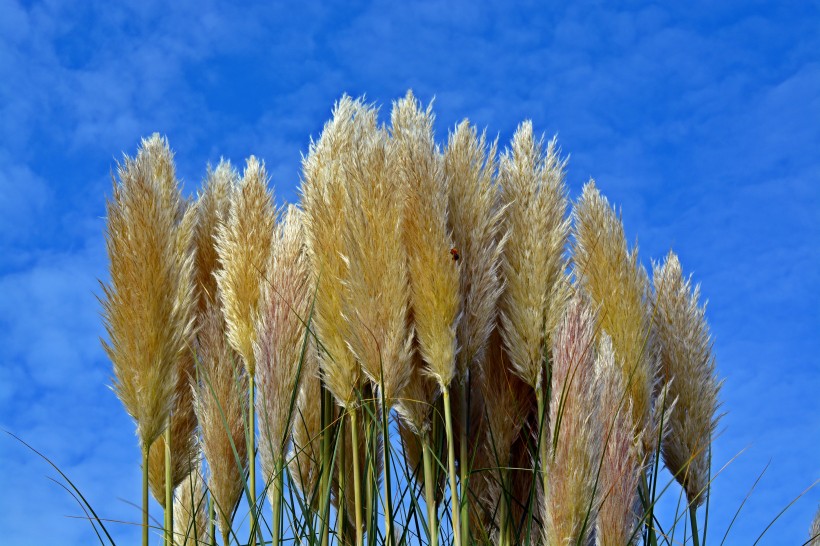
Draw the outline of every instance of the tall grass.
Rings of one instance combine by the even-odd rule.
[[[558,144],[536,136],[529,121],[520,125],[508,150],[497,159],[497,146],[465,121],[440,145],[435,141],[433,112],[410,93],[393,105],[389,126],[380,124],[375,106],[344,96],[304,158],[300,203],[275,212],[263,164],[251,157],[242,179],[226,162],[208,172],[204,189],[190,206],[181,198],[168,145],[156,136],[144,142],[136,158],[123,160],[109,205],[107,237],[112,279],[102,298],[108,339],[103,342],[115,369],[115,390],[136,422],[147,473],[152,445],[169,433],[172,465],[159,484],[176,486],[175,517],[166,519],[163,531],[176,544],[458,545],[479,544],[677,544],[681,539],[665,533],[686,515],[691,532],[683,542],[704,543],[708,518],[712,438],[717,420],[719,387],[704,308],[673,253],[654,271],[654,285],[626,241],[620,218],[594,183],[587,184],[571,211]],[[673,494],[678,483],[688,506],[671,521],[661,523],[654,509],[660,495]],[[190,401],[196,420],[180,433],[173,421]],[[143,545],[149,542],[148,504],[143,496]],[[661,464],[677,482],[659,484]],[[256,484],[257,448],[265,483]]]

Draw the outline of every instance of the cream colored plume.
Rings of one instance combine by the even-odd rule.
[[[266,481],[276,474],[283,463],[293,419],[304,352],[308,349],[306,335],[313,295],[311,273],[306,251],[300,210],[291,204],[282,216],[275,230],[267,278],[263,286],[259,320],[254,348],[257,367],[258,396],[256,402],[259,425],[259,451]],[[269,487],[269,495],[275,493]]]
[[[258,306],[272,241],[275,217],[271,193],[267,186],[267,176],[264,165],[252,156],[247,161],[247,165],[241,182],[233,193],[227,221],[218,226],[216,247],[221,267],[216,274],[218,288],[221,295],[228,331],[228,338],[231,345],[241,356],[249,376],[255,377],[255,364],[253,348],[256,332],[255,327],[258,315]]]
[[[199,379],[195,393],[195,408],[201,431],[201,449],[209,468],[208,486],[216,508],[217,522],[223,535],[231,528],[231,519],[234,509],[242,496],[245,470],[248,464],[248,447],[245,430],[245,416],[247,412],[247,401],[248,377],[237,354],[228,343],[223,314],[217,300],[209,304],[203,319],[203,324],[199,334]]]
[[[545,525],[546,545],[588,544],[594,529],[600,493],[596,482],[602,454],[602,438],[599,408],[601,391],[595,368],[595,316],[583,300],[576,296],[569,302],[566,313],[555,333],[552,346],[552,397],[549,408],[549,421],[551,425],[549,459],[547,465],[549,484],[545,498]]]
[[[809,533],[809,539],[808,546],[820,546],[820,507],[819,507],[813,519]]]
[[[657,442],[657,434],[653,414],[653,400],[658,378],[658,362],[651,334],[651,318],[648,277],[638,260],[637,248],[628,250],[622,222],[619,217],[591,181],[584,186],[582,194],[573,211],[575,240],[573,250],[574,270],[577,282],[598,307],[599,330],[607,331],[611,338],[616,360],[622,372],[624,383],[629,393],[636,432],[641,434],[642,459],[652,452]]]
[[[173,407],[178,377],[178,362],[190,348],[188,344],[193,328],[190,303],[194,297],[191,281],[192,255],[179,253],[184,244],[188,222],[181,222],[185,207],[174,172],[172,154],[166,141],[155,135],[143,141],[136,159],[125,157],[117,170],[119,184],[115,180],[112,199],[107,203],[106,245],[110,262],[110,284],[104,285],[103,314],[109,340],[101,342],[114,367],[114,390],[137,425],[137,434],[143,449],[148,449],[166,428],[169,415]]]
[[[180,210],[182,215],[177,226],[176,252],[184,280],[177,297],[179,309],[183,310],[186,320],[196,326],[189,330],[184,349],[177,358],[177,372],[173,406],[170,413],[171,459],[171,485],[174,489],[194,470],[199,452],[196,429],[197,421],[193,406],[192,382],[195,376],[197,303],[194,276],[195,276],[194,261],[195,252],[194,235],[197,217],[196,205],[185,202]],[[165,474],[166,470],[165,457],[165,445],[166,437],[164,433],[155,442],[149,455],[149,483],[152,493],[161,506],[165,507]],[[170,160],[170,154],[164,155],[158,149],[156,155],[162,158],[159,162],[167,164]]]
[[[325,385],[342,407],[350,408],[356,400],[355,390],[360,384],[360,368],[346,343],[346,323],[343,317],[346,290],[343,283],[348,274],[348,267],[342,256],[344,241],[346,172],[353,160],[354,147],[364,133],[376,129],[376,112],[359,101],[345,95],[334,107],[332,120],[326,124],[319,139],[311,143],[308,154],[303,160],[303,177],[301,189],[307,247],[316,282],[315,308],[312,323],[322,347],[321,370]]]
[[[564,179],[565,162],[560,159],[555,140],[550,141],[545,151],[542,140],[534,140],[531,122],[523,122],[514,135],[511,149],[502,156],[498,173],[508,239],[503,249],[502,268],[505,287],[500,302],[502,333],[513,371],[524,381],[536,390],[542,389],[541,380],[550,334],[560,319],[567,295],[566,264],[564,251],[569,229],[566,190]]]
[[[488,340],[496,320],[496,305],[501,293],[500,268],[503,240],[500,234],[503,210],[498,205],[498,189],[494,181],[496,166],[496,143],[488,148],[485,133],[478,135],[476,129],[464,120],[449,136],[447,148],[444,153],[444,171],[448,189],[449,211],[449,222],[461,269],[459,293],[463,313],[457,327],[457,374],[463,381],[469,371],[482,364]]]
[[[640,512],[638,492],[641,472],[639,448],[635,443],[636,436],[632,422],[631,401],[628,397],[621,371],[615,360],[615,356],[610,337],[602,333],[596,365],[596,373],[601,386],[599,403],[602,432],[603,454],[598,491],[601,501],[596,527],[595,537],[597,546],[628,546],[634,543],[639,533],[635,532]]]
[[[347,185],[345,195],[346,218],[342,251],[349,269],[345,278],[346,296],[344,312],[348,345],[370,381],[380,389],[380,397],[390,409],[412,374],[409,364],[412,333],[408,326],[409,278],[403,236],[406,189],[396,171],[396,155],[385,130],[368,123],[355,145],[352,159],[345,170]]]
[[[208,501],[206,495],[203,479],[197,464],[189,476],[182,481],[175,491],[174,508],[174,542],[176,546],[203,546],[211,543],[208,536]]]
[[[406,190],[404,221],[404,245],[406,249],[410,286],[410,301],[419,353],[426,364],[425,369],[440,385],[449,385],[455,373],[456,331],[460,305],[459,290],[460,261],[451,254],[453,242],[448,226],[448,196],[443,167],[435,142],[433,129],[434,117],[431,104],[424,111],[412,92],[408,92],[407,96],[394,104],[391,116],[393,157],[399,182]]]
[[[227,221],[232,194],[239,181],[239,175],[228,161],[222,160],[213,171],[209,166],[203,189],[199,194],[197,205],[197,223],[194,236],[196,249],[195,272],[195,282],[198,293],[198,308],[200,314],[204,313],[208,303],[217,297],[217,284],[215,273],[220,267],[218,254],[215,241],[219,225]]]
[[[706,500],[704,493],[709,483],[711,444],[717,421],[718,397],[721,383],[717,378],[711,338],[705,315],[705,306],[699,307],[700,290],[698,285],[693,288],[689,278],[684,278],[678,257],[671,251],[663,265],[657,264],[654,269],[654,322],[660,353],[660,368],[664,383],[669,385],[669,396],[678,401],[665,418],[666,435],[661,446],[665,464],[686,491],[689,502],[699,506]]]

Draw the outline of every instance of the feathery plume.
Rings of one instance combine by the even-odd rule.
[[[259,451],[266,482],[280,475],[292,424],[295,401],[293,397],[298,390],[298,383],[312,298],[310,271],[304,244],[304,234],[299,209],[292,205],[287,208],[275,230],[269,263],[267,267],[268,277],[263,287],[256,341],[254,345],[259,393],[256,402],[260,423]],[[270,486],[267,491],[272,498],[280,493]]]
[[[541,380],[550,333],[558,322],[567,296],[566,263],[563,255],[569,229],[569,221],[566,216],[567,202],[564,178],[565,161],[561,160],[555,140],[550,141],[545,152],[542,140],[534,140],[531,122],[523,122],[513,137],[512,148],[502,156],[498,173],[508,239],[503,251],[502,264],[505,287],[500,303],[502,333],[513,371],[525,382],[538,391],[542,389]]]
[[[176,546],[197,546],[209,544],[207,533],[207,501],[203,478],[202,478],[198,463],[187,478],[183,480],[175,492],[174,507],[174,542]]]
[[[343,252],[348,268],[345,284],[347,290],[344,313],[348,345],[370,381],[380,387],[380,398],[389,410],[409,379],[411,370],[409,360],[412,337],[408,323],[409,289],[408,274],[403,236],[405,187],[396,174],[393,147],[388,144],[388,136],[383,128],[367,123],[354,149],[353,157],[346,166],[345,175],[348,183],[345,194],[347,219],[343,234]]]
[[[496,304],[502,292],[499,269],[504,240],[501,236],[502,208],[498,206],[498,189],[493,180],[497,166],[496,161],[497,146],[494,142],[488,149],[485,132],[478,136],[476,129],[465,120],[449,136],[443,160],[449,200],[449,224],[461,267],[459,294],[462,308],[462,316],[457,325],[457,341],[459,348],[457,356],[457,373],[462,382],[469,371],[482,363],[487,344],[496,320]]]
[[[114,390],[137,425],[137,435],[145,452],[165,429],[173,405],[178,372],[176,363],[187,348],[192,326],[185,303],[192,294],[188,285],[190,257],[183,257],[178,254],[179,226],[184,204],[174,174],[171,153],[165,140],[155,135],[143,141],[136,159],[125,157],[117,170],[120,183],[114,182],[113,197],[107,204],[106,244],[110,263],[111,283],[104,286],[103,315],[109,340],[101,342],[114,367]],[[166,159],[159,162],[157,155]]]
[[[250,378],[255,377],[255,361],[253,347],[256,334],[255,326],[258,313],[258,306],[272,241],[275,216],[271,194],[267,187],[267,175],[263,164],[252,156],[248,159],[242,180],[234,192],[227,221],[218,225],[216,247],[221,268],[217,270],[216,277],[227,325],[228,341],[241,357]]]
[[[633,416],[632,424],[641,436],[642,460],[652,452],[657,441],[657,432],[653,415],[653,397],[657,383],[657,359],[650,334],[651,315],[648,303],[649,287],[647,273],[638,261],[638,249],[628,250],[622,222],[592,181],[584,186],[582,195],[576,204],[573,213],[575,219],[573,256],[576,281],[599,307],[598,315],[599,329],[610,335],[617,362],[622,372],[624,382],[630,397]]]
[[[195,328],[189,328],[184,350],[177,357],[177,371],[173,405],[170,414],[170,456],[171,490],[166,490],[165,479],[166,475],[165,446],[167,432],[156,440],[149,455],[149,482],[152,493],[164,509],[167,495],[174,489],[194,470],[199,450],[196,433],[197,421],[193,406],[192,378],[195,374]],[[197,217],[197,210],[195,205],[183,201],[182,216],[177,225],[176,254],[182,276],[180,287],[177,297],[177,306],[184,314],[186,323],[196,325],[197,314],[196,309],[197,302],[194,281],[194,234]],[[171,157],[166,157],[163,161],[168,162]]]
[[[195,283],[198,294],[198,315],[203,316],[209,301],[213,301],[217,294],[217,284],[215,273],[219,268],[219,258],[215,242],[219,225],[227,221],[233,191],[238,183],[240,177],[229,161],[221,160],[216,169],[212,170],[209,165],[203,190],[199,193],[197,208],[197,223],[194,235],[196,249],[195,270]]]
[[[595,535],[597,546],[632,546],[637,535],[635,530],[639,515],[638,489],[641,471],[638,446],[634,443],[636,437],[632,423],[631,401],[628,396],[621,371],[616,362],[611,340],[608,335],[602,333],[596,365],[596,372],[601,388],[599,405],[602,430],[603,454],[598,489],[601,500]]]
[[[287,458],[289,471],[294,480],[299,487],[314,510],[318,508],[318,485],[321,473],[321,441],[322,429],[320,403],[322,392],[322,384],[319,373],[317,350],[311,341],[305,354],[296,406],[292,422],[292,446]]]
[[[406,250],[410,285],[410,300],[419,352],[426,365],[426,370],[441,385],[449,385],[455,373],[455,341],[459,304],[459,284],[460,262],[451,252],[454,247],[448,227],[448,197],[443,168],[436,147],[433,130],[434,115],[430,104],[425,111],[411,91],[404,98],[395,103],[391,114],[393,155],[400,185],[407,190],[404,219],[404,246]]]
[[[345,217],[345,173],[353,158],[354,146],[363,135],[376,127],[375,110],[345,95],[334,106],[332,119],[325,126],[319,140],[311,142],[309,153],[303,160],[303,177],[301,189],[307,247],[317,284],[312,324],[323,349],[320,363],[323,382],[341,407],[348,408],[356,401],[356,390],[360,382],[360,368],[346,343],[346,324],[344,318],[344,301],[346,290],[343,283],[348,274],[348,267],[342,255]]]
[[[690,503],[699,506],[705,501],[705,492],[710,478],[710,446],[717,423],[718,397],[721,383],[717,379],[711,338],[705,316],[705,306],[699,307],[700,286],[692,287],[691,278],[684,278],[678,257],[670,251],[664,264],[655,265],[653,274],[655,291],[654,306],[654,324],[660,351],[660,369],[663,382],[669,386],[669,396],[678,402],[664,417],[667,432],[662,447],[665,464],[685,490]]]
[[[207,307],[199,335],[200,359],[199,373],[200,379],[195,391],[194,404],[202,435],[201,447],[209,468],[208,487],[216,507],[217,523],[224,536],[230,531],[232,514],[243,493],[244,473],[248,464],[248,459],[244,417],[247,411],[247,374],[240,363],[237,354],[228,343],[224,317],[217,300]]]
[[[569,303],[564,317],[554,335],[552,347],[552,398],[549,409],[549,420],[551,424],[550,453],[547,468],[550,478],[545,497],[545,531],[547,544],[587,544],[594,528],[598,503],[599,491],[596,486],[602,450],[601,427],[598,412],[600,393],[599,383],[595,373],[595,317],[583,300],[576,296]]]

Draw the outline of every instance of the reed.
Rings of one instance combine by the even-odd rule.
[[[458,458],[462,492],[469,491],[470,461],[475,451],[469,449],[471,435],[479,420],[469,418],[473,412],[471,388],[472,379],[477,385],[489,338],[496,320],[496,305],[502,291],[500,276],[501,254],[504,240],[501,235],[502,212],[495,177],[497,166],[497,143],[488,144],[485,131],[480,134],[466,119],[451,132],[443,156],[444,172],[448,193],[449,225],[461,269],[459,280],[459,297],[461,308],[461,318],[457,323],[456,340],[459,350],[456,356],[456,376],[459,393],[456,428],[459,447]],[[468,542],[470,534],[470,494],[462,494],[461,533],[463,542]]]
[[[667,432],[662,447],[664,462],[686,492],[691,518],[693,537],[697,543],[696,509],[705,502],[710,480],[711,452],[710,447],[717,424],[718,397],[721,383],[717,378],[711,338],[705,318],[705,306],[699,306],[700,292],[699,286],[692,287],[691,278],[684,278],[677,254],[670,252],[663,264],[657,264],[654,268],[654,323],[660,350],[660,368],[664,383],[669,386],[669,396],[677,401],[667,416]]]
[[[632,423],[631,401],[628,397],[621,371],[616,362],[611,340],[607,334],[601,336],[596,365],[596,372],[601,391],[599,403],[603,450],[598,488],[601,501],[595,528],[596,546],[631,546],[636,540],[636,529],[640,516],[638,492],[642,470],[639,457],[639,449],[635,442],[636,435]]]
[[[391,116],[392,134],[397,176],[406,193],[403,236],[409,274],[410,302],[418,352],[424,363],[423,371],[436,381],[444,399],[448,450],[448,468],[452,498],[452,521],[455,544],[461,544],[460,501],[456,486],[455,449],[452,433],[452,422],[449,402],[451,382],[456,372],[456,332],[460,308],[460,259],[448,227],[448,196],[443,167],[434,138],[432,104],[424,111],[416,98],[409,91],[405,98],[395,102]],[[414,390],[424,390],[423,386],[414,386]],[[425,450],[431,449],[427,440]],[[433,476],[426,478],[432,484]]]
[[[301,190],[307,247],[311,265],[316,277],[316,289],[313,322],[317,339],[321,339],[320,364],[322,382],[333,395],[338,405],[344,409],[350,424],[352,455],[354,490],[354,512],[357,546],[363,545],[360,487],[354,484],[360,483],[359,453],[359,439],[351,437],[358,434],[360,426],[356,421],[359,414],[357,391],[361,385],[361,367],[347,345],[347,323],[344,318],[347,291],[344,282],[348,275],[348,265],[341,252],[344,247],[346,173],[353,159],[354,147],[364,134],[376,126],[375,112],[360,102],[345,96],[334,105],[332,119],[324,127],[319,139],[311,142],[309,152],[303,160],[303,177]]]
[[[148,516],[147,493],[151,447],[166,428],[174,405],[179,373],[178,362],[188,348],[192,327],[187,303],[192,296],[190,281],[191,257],[179,254],[185,234],[179,235],[183,203],[171,161],[157,161],[156,154],[167,159],[171,154],[166,141],[157,135],[142,141],[140,151],[135,159],[126,156],[118,166],[112,197],[107,204],[106,244],[110,267],[110,283],[103,286],[103,317],[108,337],[103,346],[114,367],[114,391],[137,426],[137,433],[143,454],[143,545],[148,541]]]
[[[221,267],[216,274],[217,283],[226,320],[228,341],[239,355],[247,373],[248,384],[247,425],[249,484],[251,512],[251,546],[255,545],[257,529],[256,522],[256,506],[255,419],[254,406],[256,365],[254,351],[260,299],[273,237],[274,215],[272,196],[267,186],[267,174],[263,163],[252,156],[248,160],[242,179],[234,192],[227,220],[218,226],[216,247]]]
[[[233,513],[241,498],[244,486],[244,476],[248,463],[248,444],[246,435],[245,418],[247,411],[247,395],[248,378],[239,356],[228,342],[223,312],[217,300],[210,303],[202,319],[202,327],[199,333],[199,364],[197,369],[199,377],[194,400],[194,406],[201,428],[201,448],[209,470],[207,482],[223,541],[227,545],[231,532]]]
[[[283,491],[282,474],[292,422],[304,349],[312,295],[311,276],[304,246],[304,233],[301,220],[301,213],[295,206],[289,206],[276,227],[267,270],[267,278],[262,290],[259,319],[254,347],[259,393],[256,402],[256,409],[260,420],[259,451],[265,481],[269,484],[268,493],[273,509],[273,544],[279,544],[282,495]]]
[[[552,370],[553,396],[549,406],[550,432],[547,468],[550,478],[549,487],[546,491],[544,512],[546,544],[588,544],[593,533],[599,504],[598,473],[603,447],[599,403],[601,388],[595,370],[595,352],[596,320],[587,303],[577,296],[569,302],[566,313],[555,334],[552,347],[553,363]]]
[[[564,171],[566,162],[560,159],[560,152],[554,139],[544,148],[543,138],[535,140],[531,122],[524,122],[517,129],[510,149],[501,158],[499,169],[499,182],[504,210],[504,226],[508,240],[503,249],[502,262],[504,289],[499,305],[501,330],[512,371],[535,390],[539,416],[539,446],[542,486],[546,491],[548,477],[545,468],[547,449],[545,441],[546,434],[547,398],[545,379],[551,335],[560,318],[568,295],[567,264],[564,255],[569,229]]]

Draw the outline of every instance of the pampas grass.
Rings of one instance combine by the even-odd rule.
[[[198,368],[199,378],[195,396],[195,407],[202,434],[201,448],[209,469],[208,486],[217,517],[217,524],[227,545],[231,533],[232,519],[235,508],[241,498],[244,486],[244,476],[248,463],[248,445],[244,418],[247,413],[247,397],[248,377],[238,355],[228,342],[224,320],[219,304],[215,300],[206,310],[199,336],[200,359]]]
[[[302,161],[301,203],[275,209],[263,162],[250,157],[242,177],[225,161],[208,171],[195,204],[182,197],[168,144],[156,135],[144,141],[136,157],[123,159],[108,207],[107,243],[112,275],[101,299],[108,338],[103,344],[114,365],[114,389],[135,421],[144,459],[143,540],[147,546],[149,486],[166,509],[166,544],[214,543],[217,525],[225,545],[240,541],[234,530],[249,519],[252,543],[377,546],[381,544],[574,544],[622,545],[671,543],[654,512],[659,466],[663,461],[687,496],[693,536],[684,540],[698,546],[697,508],[709,498],[711,444],[720,388],[700,294],[684,276],[674,253],[654,269],[654,292],[616,213],[593,183],[587,184],[569,217],[564,160],[555,142],[537,138],[529,121],[519,125],[509,149],[497,159],[496,145],[466,120],[452,129],[443,152],[434,138],[434,112],[410,93],[393,104],[389,126],[380,125],[377,107],[344,95]],[[257,446],[273,519],[266,518],[256,497],[255,454]],[[237,515],[243,491],[248,495],[248,514]]]
[[[282,469],[291,426],[300,371],[306,339],[306,330],[312,295],[312,281],[305,249],[301,213],[295,206],[289,206],[275,229],[267,272],[267,279],[263,286],[259,320],[254,348],[259,392],[256,403],[260,421],[259,453],[266,482],[271,484],[268,493],[274,510],[273,523],[273,541],[278,544],[282,486]]]
[[[600,494],[597,479],[603,445],[599,410],[600,384],[595,372],[595,316],[581,297],[574,297],[568,305],[565,316],[554,335],[552,348],[553,364],[552,368],[553,394],[549,409],[550,431],[548,460],[546,466],[550,477],[549,486],[545,493],[545,527],[546,545],[587,544],[594,530]]]
[[[107,204],[106,244],[110,263],[111,283],[103,286],[103,316],[108,337],[103,346],[114,366],[114,391],[137,425],[137,433],[143,453],[143,545],[148,541],[148,514],[147,497],[150,448],[165,429],[174,406],[179,373],[178,362],[187,350],[193,326],[189,314],[193,293],[190,281],[192,256],[179,254],[188,233],[179,234],[184,205],[174,173],[171,154],[166,141],[155,135],[143,141],[136,159],[125,157],[117,170],[119,183],[115,182],[112,199]],[[190,225],[186,219],[182,232]]]
[[[273,237],[274,213],[271,194],[267,187],[267,174],[263,163],[252,156],[248,159],[243,177],[233,194],[228,219],[218,227],[216,247],[221,267],[215,274],[226,321],[228,340],[240,356],[248,377],[248,428],[249,484],[251,505],[256,506],[255,466],[255,417],[254,410],[255,376],[255,364],[254,344],[256,340],[259,305]],[[256,516],[252,507],[251,516],[251,534],[256,534]],[[255,545],[255,535],[250,543]]]

